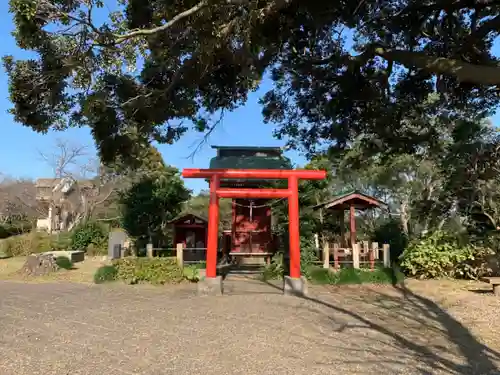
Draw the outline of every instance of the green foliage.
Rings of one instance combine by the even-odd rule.
[[[33,226],[29,223],[22,223],[18,224],[14,224],[0,225],[0,239],[8,238],[9,237],[22,234],[31,231],[32,227]]]
[[[282,251],[278,251],[272,258],[270,263],[264,267],[261,274],[261,278],[264,280],[278,280],[283,279],[284,275],[289,274],[289,259],[288,254],[285,256]],[[301,242],[301,274],[307,278],[308,278],[310,269],[315,265],[318,260],[315,249],[307,243],[309,242],[302,239]]]
[[[385,244],[389,244],[390,248],[390,259],[397,262],[400,256],[408,244],[408,236],[402,231],[401,224],[398,220],[392,219],[385,220],[381,223],[377,225],[372,235],[372,241],[380,243],[378,245]]]
[[[105,265],[97,269],[93,277],[94,283],[99,284],[116,280],[118,273],[116,266],[112,265]]]
[[[142,238],[148,239],[150,235],[157,242],[161,240],[165,236],[164,229],[168,221],[172,220],[181,210],[182,203],[189,199],[189,190],[186,189],[177,169],[170,167],[166,167],[153,176],[145,176],[135,183],[126,191],[121,195],[120,200],[122,207],[122,226],[131,237]]]
[[[182,212],[191,213],[197,215],[201,217],[206,217],[208,212],[209,202],[209,191],[201,191],[199,194],[191,196],[189,200],[183,204]],[[219,201],[219,216],[220,224],[219,228],[221,231],[225,228],[229,228],[231,224],[232,216],[232,199],[221,198]]]
[[[312,240],[306,240],[301,237],[301,273],[304,277],[309,278],[310,269],[315,266],[319,260],[317,254],[316,249],[314,248]]]
[[[73,264],[69,258],[65,256],[58,256],[55,260],[56,263],[59,268],[67,270],[71,270],[73,268]]]
[[[198,267],[195,265],[188,265],[183,268],[183,274],[185,278],[189,281],[194,282],[198,282],[200,279],[200,275],[199,271],[200,267]]]
[[[58,233],[51,236],[51,248],[54,250],[62,251],[67,250],[71,250],[72,248],[72,233],[68,232],[60,232],[62,233]]]
[[[183,270],[178,266],[175,259],[169,258],[124,258],[114,262],[117,272],[116,278],[130,284],[134,284],[144,282],[154,284],[156,285],[170,283],[180,283],[184,278]]]
[[[395,285],[403,282],[404,276],[398,269],[388,268],[377,268],[373,271],[365,269],[344,268],[338,271],[334,272],[327,269],[316,267],[310,268],[309,279],[312,283],[317,284],[343,285],[346,284],[391,284]]]
[[[268,280],[282,280],[285,274],[285,269],[284,258],[282,253],[276,253],[272,258],[270,264],[266,264],[263,269],[261,275],[261,279],[265,281]]]
[[[39,253],[48,251],[52,249],[52,243],[55,238],[43,232],[31,232],[25,234],[13,236],[2,240],[2,252],[7,256],[26,256],[35,253]]]
[[[456,236],[442,231],[436,231],[428,236],[412,241],[404,251],[400,258],[400,264],[405,273],[411,276],[422,278],[457,277],[470,277],[461,265],[469,261],[474,260],[476,256],[476,249],[469,244],[462,244]]]
[[[71,245],[72,249],[78,250],[82,250],[86,251],[89,246],[93,246],[95,248],[106,248],[107,244],[108,236],[108,232],[104,226],[97,222],[93,221],[88,221],[76,227],[71,233]]]

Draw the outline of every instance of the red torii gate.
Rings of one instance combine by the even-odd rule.
[[[288,198],[289,214],[289,235],[290,279],[300,279],[301,275],[300,268],[300,246],[299,223],[299,207],[298,184],[299,179],[318,180],[326,178],[326,171],[320,170],[240,169],[184,169],[181,174],[185,178],[202,178],[209,179],[210,187],[210,199],[209,204],[206,272],[206,278],[216,278],[217,249],[218,245],[219,205],[219,198],[265,198],[269,199]],[[220,188],[221,179],[288,179],[288,189],[254,188]]]

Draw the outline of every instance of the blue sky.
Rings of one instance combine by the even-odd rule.
[[[284,146],[284,141],[275,140],[272,136],[273,125],[263,123],[260,107],[257,100],[270,88],[269,82],[264,82],[260,90],[249,95],[249,99],[245,106],[225,115],[224,121],[221,125],[210,137],[208,143],[197,153],[193,159],[189,158],[194,146],[200,141],[201,137],[200,133],[193,132],[186,135],[178,142],[173,145],[161,145],[159,149],[167,163],[179,168],[207,168],[209,161],[215,154],[215,150],[211,149],[209,145],[279,146]],[[27,177],[31,178],[50,177],[52,173],[50,166],[40,158],[39,152],[49,152],[57,138],[63,139],[69,142],[85,145],[93,147],[93,142],[88,129],[72,129],[63,133],[59,132],[53,132],[46,135],[38,134],[27,128],[15,123],[11,115],[6,112],[11,105],[8,99],[8,85],[6,73],[2,70],[0,77],[0,121],[3,126],[0,139],[0,173],[13,177]],[[27,57],[27,53],[17,48],[11,34],[14,27],[8,9],[8,1],[0,1],[0,33],[2,40],[0,47],[0,56],[11,54],[18,58]],[[208,187],[203,180],[186,180],[186,186],[196,191]],[[306,160],[295,152],[290,152],[285,155],[290,157],[295,164],[303,164]],[[493,120],[496,125],[498,115]]]

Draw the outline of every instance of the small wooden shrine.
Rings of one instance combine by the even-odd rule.
[[[231,257],[237,257],[239,261],[250,262],[250,259],[258,262],[270,257],[275,252],[273,235],[271,229],[271,209],[269,199],[251,198],[232,198],[232,216],[231,229],[223,232],[222,250],[225,255]],[[260,169],[271,170],[290,169],[290,160],[282,156],[282,150],[278,147],[253,147],[211,146],[217,150],[217,156],[210,161],[210,169],[226,169],[253,170]],[[220,183],[221,188],[264,188],[269,186],[270,180],[246,179],[223,179]]]
[[[186,249],[202,249],[206,248],[207,240],[207,235],[208,221],[203,217],[189,213],[183,213],[168,223],[172,227],[174,244],[182,243]]]
[[[327,201],[313,207],[313,209],[324,209],[334,214],[339,219],[340,233],[340,247],[352,247],[356,242],[356,210],[362,210],[386,207],[385,203],[373,197],[355,190],[335,196]],[[345,228],[345,211],[349,212],[349,238],[347,240],[344,232]]]
[[[350,191],[338,195],[325,202],[313,207],[315,210],[323,209],[335,215],[339,223],[340,231],[339,242],[331,244],[327,242],[323,244],[323,260],[325,269],[329,267],[331,254],[334,259],[334,268],[339,269],[341,263],[349,263],[355,268],[360,268],[360,263],[369,263],[371,269],[373,269],[376,261],[380,258],[382,252],[383,266],[389,266],[389,249],[388,245],[384,245],[380,248],[378,243],[373,243],[370,245],[366,240],[361,244],[357,242],[356,229],[356,210],[362,210],[379,208],[383,208],[387,205],[376,198],[357,191]],[[346,239],[345,230],[345,211],[349,211],[349,235]]]

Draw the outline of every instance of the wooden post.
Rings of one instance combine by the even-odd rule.
[[[363,251],[364,253],[368,253],[369,247],[369,243],[368,241],[364,241],[362,242],[363,246]]]
[[[149,243],[146,245],[146,249],[147,257],[149,258],[153,258],[154,254],[153,256],[153,244]]]
[[[390,267],[390,249],[389,244],[383,244],[383,264],[386,268]]]
[[[334,251],[333,249],[334,255],[334,266],[336,271],[338,271],[340,269],[339,258],[339,244],[335,243],[334,246]]]
[[[346,247],[345,230],[345,219],[344,221],[345,212],[346,211],[342,210],[339,215],[340,236],[340,247],[342,248]]]
[[[178,265],[182,268],[183,268],[184,261],[183,260],[184,248],[184,244],[182,243],[177,243],[176,246],[176,256]]]
[[[353,264],[353,268],[358,269],[360,268],[360,245],[358,244],[354,244],[352,247],[352,254]]]
[[[323,248],[323,268],[324,268],[328,269],[330,266],[330,253],[329,246],[328,242],[325,241]]]
[[[368,249],[369,255],[370,270],[373,271],[374,271],[375,261],[375,251],[372,246],[372,249]]]
[[[367,241],[362,241],[362,249],[360,252],[362,255],[360,261],[360,263],[362,258],[363,267],[365,264],[368,260],[369,262],[369,242]]]
[[[355,212],[355,208],[353,204],[351,204],[350,207],[350,235],[351,247],[353,247],[356,243],[356,229]]]
[[[378,242],[372,242],[372,250],[374,253],[374,259],[377,260],[379,259],[379,253]]]

